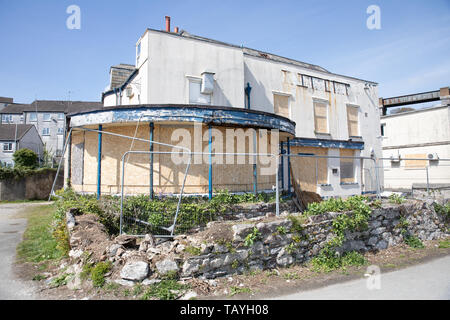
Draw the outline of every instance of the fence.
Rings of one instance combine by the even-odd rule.
[[[443,197],[450,197],[450,159],[446,158],[399,158],[380,158],[380,167],[384,172],[384,189],[388,191],[398,191],[410,193],[414,197],[421,195],[435,195],[440,192]]]

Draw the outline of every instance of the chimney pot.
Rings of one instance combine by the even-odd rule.
[[[166,26],[166,31],[169,32],[170,32],[170,16],[165,16]]]
[[[175,33],[178,33],[179,32],[179,28],[177,27],[175,27],[174,30]]]

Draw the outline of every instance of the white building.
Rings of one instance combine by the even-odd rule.
[[[192,35],[185,31],[173,32],[147,29],[137,42],[135,68],[121,86],[110,85],[110,89],[103,93],[102,100],[105,107],[150,104],[208,105],[250,109],[284,116],[296,123],[295,138],[280,145],[283,150],[289,149],[292,154],[300,153],[327,156],[381,156],[380,117],[378,110],[378,89],[376,83],[334,73],[315,65],[240,46]],[[312,158],[292,158],[289,165],[286,156],[283,165],[284,174],[282,178],[283,187],[287,189],[291,183],[287,167],[291,165],[302,189],[316,192],[325,197],[358,194],[365,191],[376,191],[374,161],[368,160],[331,158],[318,160],[315,165]],[[382,184],[382,171],[377,177]]]
[[[40,158],[42,156],[44,145],[34,125],[30,124],[0,124],[0,162],[4,165],[10,167],[14,167],[13,155],[16,150],[25,149],[29,149],[35,152]]]
[[[426,183],[433,187],[450,186],[450,161],[442,161],[450,158],[450,118],[449,87],[437,91],[436,99],[441,102],[432,107],[382,116],[381,121],[383,140],[383,157],[389,159],[383,161],[385,188],[389,190],[410,190],[414,185],[423,188]],[[408,159],[429,159],[427,160],[406,160]]]

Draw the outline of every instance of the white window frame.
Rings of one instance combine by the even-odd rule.
[[[49,122],[50,120],[51,122],[51,113],[44,113],[43,116],[43,121]],[[48,114],[48,119],[46,119],[46,117]]]
[[[32,122],[37,122],[38,118],[38,114],[35,112],[31,112],[29,117],[29,121]],[[32,117],[34,114],[35,118],[33,119]]]
[[[191,102],[190,91],[190,86],[191,82],[195,82],[200,84],[200,88],[201,88],[202,78],[200,77],[188,75],[184,76],[186,77],[187,88],[186,93],[186,103],[189,104],[196,105],[194,104],[203,105],[212,105],[213,98],[213,94],[208,94],[208,95],[200,93],[199,91],[199,95],[208,96],[209,96],[209,103],[195,102]]]
[[[13,152],[13,143],[11,142],[7,142],[3,143],[3,146],[2,151],[5,152]],[[9,147],[5,149],[5,146],[7,146]]]
[[[64,128],[60,127],[58,128],[57,129],[57,134],[59,135],[63,135],[64,133]]]
[[[2,114],[2,123],[12,123],[13,121],[13,115],[11,114]]]
[[[44,128],[42,128],[42,135],[44,136],[48,136],[50,135],[50,131],[48,127]],[[45,133],[46,132],[48,133]]]
[[[57,119],[60,120],[64,120],[65,118],[65,114],[63,113],[58,113],[58,115]]]

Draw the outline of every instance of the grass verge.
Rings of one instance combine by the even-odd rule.
[[[23,241],[17,246],[17,252],[18,260],[22,262],[30,262],[37,263],[49,260],[57,260],[62,258],[65,256],[65,252],[58,248],[58,243],[52,235],[52,228],[51,228],[53,208],[51,205],[44,205],[40,206],[32,207],[26,209],[26,216],[28,219],[28,224],[23,236]]]

